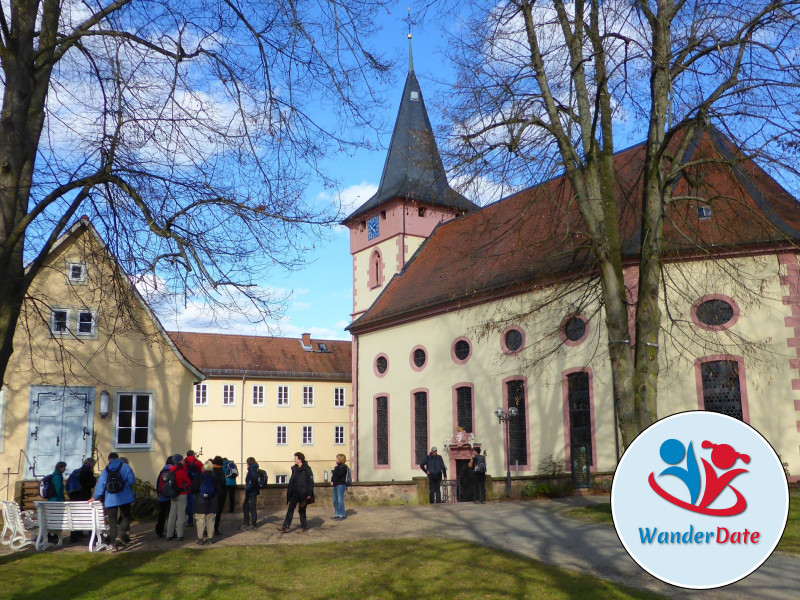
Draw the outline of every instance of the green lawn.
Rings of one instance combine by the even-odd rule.
[[[790,554],[800,555],[800,494],[793,492],[790,497],[790,505],[787,523],[784,533],[776,549]],[[571,518],[582,521],[608,524],[613,525],[610,502],[582,507],[577,507],[566,510],[562,514]]]
[[[255,600],[259,598],[300,598],[304,600],[354,598],[416,599],[421,598],[462,599],[529,598],[577,600],[585,598],[661,598],[656,595],[626,588],[592,577],[572,573],[504,552],[458,541],[426,539],[401,539],[397,540],[374,540],[350,544],[330,543],[277,546],[263,546],[108,553],[22,552],[0,558],[0,597],[20,600],[96,598],[105,600],[133,598],[137,600],[219,598],[226,600]]]

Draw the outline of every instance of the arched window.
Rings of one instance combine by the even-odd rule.
[[[368,271],[368,285],[371,290],[382,285],[384,278],[384,265],[380,251],[376,248],[372,253],[370,257]]]

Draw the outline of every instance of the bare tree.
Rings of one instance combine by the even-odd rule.
[[[81,215],[87,215],[132,277],[150,272],[163,287],[189,295],[225,294],[254,304],[263,315],[271,310],[270,298],[254,285],[271,266],[295,267],[322,227],[339,219],[334,208],[303,199],[306,182],[315,176],[328,186],[334,181],[320,172],[320,162],[329,151],[342,152],[368,142],[355,132],[368,130],[376,102],[369,88],[387,74],[388,64],[363,43],[376,30],[375,17],[385,0],[325,0],[309,3],[287,0],[11,0],[0,7],[0,64],[2,68],[3,102],[0,129],[0,377],[4,375],[20,310],[32,281],[58,237]]]
[[[474,1],[464,9],[466,24],[459,28],[450,52],[460,71],[450,111],[454,121],[449,147],[451,164],[461,178],[503,180],[517,187],[563,172],[570,186],[569,201],[576,204],[592,259],[591,270],[601,285],[596,294],[604,310],[617,413],[623,444],[627,445],[655,419],[659,362],[659,335],[662,330],[660,291],[671,283],[663,277],[664,258],[677,250],[664,245],[665,217],[681,199],[674,196],[678,180],[691,181],[692,170],[714,160],[729,160],[733,168],[754,161],[796,177],[800,115],[796,107],[800,81],[800,3],[795,0],[755,1],[660,0],[564,1],[509,0],[501,3]],[[645,138],[643,168],[634,191],[638,196],[637,296],[628,298],[622,260],[632,254],[621,246],[620,176],[615,165],[615,141],[625,136]],[[695,159],[690,147],[711,124],[726,134],[721,155]],[[634,344],[629,333],[629,302],[635,302]],[[699,239],[690,231],[686,239],[699,249]]]

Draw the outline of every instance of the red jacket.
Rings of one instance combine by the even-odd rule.
[[[176,482],[181,495],[185,495],[190,493],[192,483],[186,470],[182,464],[176,466],[174,465],[168,468],[175,473]]]
[[[203,463],[194,456],[186,456],[184,461],[187,465],[191,465],[192,468],[195,469],[196,473],[199,474],[203,472]]]

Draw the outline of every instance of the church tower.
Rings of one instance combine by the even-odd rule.
[[[353,321],[363,314],[376,299],[393,275],[401,271],[405,264],[438,224],[479,208],[449,186],[424,103],[419,83],[414,72],[411,50],[411,34],[409,33],[409,69],[379,187],[376,193],[342,222],[350,231],[350,251],[353,258]]]

